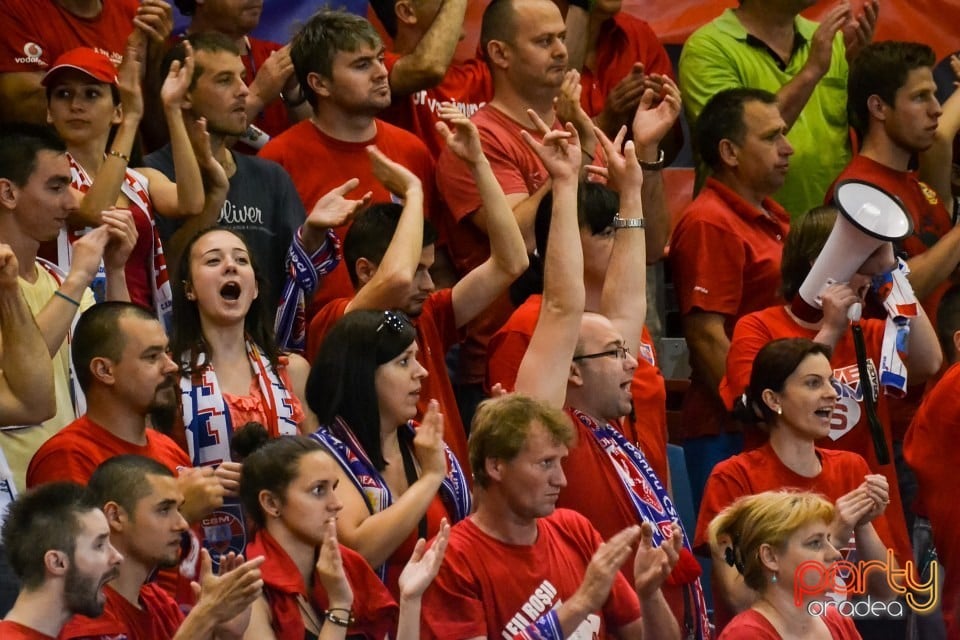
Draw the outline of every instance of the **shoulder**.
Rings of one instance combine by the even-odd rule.
[[[175,473],[179,467],[190,467],[192,464],[186,452],[170,437],[153,429],[148,429],[146,433],[148,444],[156,453],[158,461],[166,465]]]
[[[734,617],[719,636],[719,640],[779,640],[780,636],[768,620],[760,613],[752,609],[748,609]]]
[[[425,143],[418,137],[409,131],[378,118],[376,122],[377,131],[375,141],[377,145],[394,146],[408,159],[433,159]]]

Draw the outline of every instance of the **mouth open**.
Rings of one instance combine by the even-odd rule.
[[[828,419],[832,416],[833,411],[833,407],[825,407],[818,409],[814,412],[818,417]]]
[[[220,292],[221,297],[229,301],[236,301],[240,296],[241,292],[241,288],[239,284],[235,282],[228,282],[221,287]]]

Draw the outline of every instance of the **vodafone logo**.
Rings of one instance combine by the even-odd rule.
[[[24,57],[15,57],[15,62],[23,64],[44,64],[41,59],[43,52],[42,47],[36,43],[32,42],[27,42],[23,48]]]

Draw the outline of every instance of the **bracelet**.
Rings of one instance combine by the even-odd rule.
[[[660,148],[658,157],[655,162],[648,162],[638,159],[638,162],[641,168],[645,171],[658,171],[664,168],[665,160],[664,162],[665,156],[664,151]]]
[[[129,156],[118,151],[112,149],[105,154],[109,157],[115,157],[119,158],[125,162],[125,163],[129,164]]]
[[[59,297],[63,299],[77,307],[80,307],[80,302],[63,293],[59,290],[54,291],[54,295]]]
[[[301,88],[299,98],[293,99],[282,90],[280,92],[280,97],[283,103],[290,108],[294,108],[299,106],[303,104],[307,99],[306,95]]]
[[[325,619],[335,625],[346,628],[355,623],[356,621],[350,609],[340,608],[331,608],[324,612]],[[341,617],[334,612],[344,612],[347,617]]]
[[[645,229],[645,218],[621,218],[619,212],[614,216],[612,224],[614,229],[631,228]]]

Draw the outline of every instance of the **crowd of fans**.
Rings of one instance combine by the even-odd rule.
[[[938,102],[934,51],[922,43],[874,40],[878,0],[838,1],[817,23],[799,15],[813,0],[744,0],[692,34],[674,67],[651,27],[612,0],[492,0],[483,13],[477,58],[453,63],[468,0],[379,0],[371,3],[390,42],[363,16],[321,8],[283,45],[252,37],[264,6],[261,0],[173,0],[190,22],[185,33],[173,35],[173,10],[166,0],[7,0],[0,50],[0,633],[3,639],[604,638],[694,638],[960,638],[960,527],[952,500],[959,457],[953,453],[960,327],[960,288],[950,288],[960,261],[952,154],[960,123],[960,92]],[[648,318],[648,264],[668,262],[692,369],[678,421],[667,429],[667,392]],[[910,223],[900,239],[837,245],[851,215],[836,189],[853,181],[893,197]],[[683,145],[685,117],[697,163],[695,196],[684,211],[670,212],[663,173]],[[856,273],[809,282],[841,253]],[[686,465],[668,464],[668,441],[681,445]],[[947,60],[960,84],[960,57]]]

